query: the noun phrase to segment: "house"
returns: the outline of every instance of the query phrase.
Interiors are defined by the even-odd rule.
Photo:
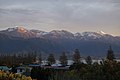
[[[18,67],[16,69],[18,74],[19,73],[21,74],[26,73],[30,73],[32,68],[23,66]]]
[[[3,71],[9,71],[10,69],[6,66],[0,66],[0,70]]]
[[[41,65],[39,64],[29,64],[28,66],[32,68],[35,67],[41,67]]]
[[[17,72],[18,73],[22,74],[22,73],[26,72],[26,68],[21,66],[22,67],[18,67],[16,68]]]
[[[45,69],[49,68],[59,70],[68,70],[70,66],[63,66],[60,64],[56,64],[58,63],[54,64],[50,65],[52,66],[46,65],[45,65],[41,67]]]

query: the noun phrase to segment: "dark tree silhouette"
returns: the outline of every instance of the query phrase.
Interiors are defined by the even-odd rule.
[[[62,65],[62,66],[66,66],[68,62],[67,61],[67,57],[65,53],[64,51],[60,57],[60,59],[59,59]]]
[[[78,49],[75,49],[73,56],[73,59],[74,63],[80,63],[80,53]]]
[[[113,61],[115,58],[114,53],[110,45],[109,48],[107,55],[107,58],[108,60]]]
[[[48,59],[47,60],[49,65],[51,65],[55,63],[55,59],[53,54],[49,54]]]
[[[39,62],[41,65],[42,61],[42,56],[40,52],[39,57]]]
[[[92,59],[89,55],[86,59],[86,63],[89,65],[93,64],[92,63]]]

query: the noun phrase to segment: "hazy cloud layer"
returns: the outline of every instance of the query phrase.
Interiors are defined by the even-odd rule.
[[[116,35],[120,35],[120,1],[118,0],[0,0],[0,29],[3,29],[8,27],[12,27],[18,25],[26,26],[26,28],[32,28],[39,29],[47,31],[54,29],[65,29],[73,32],[90,31],[97,31],[102,30],[108,33],[114,34]]]

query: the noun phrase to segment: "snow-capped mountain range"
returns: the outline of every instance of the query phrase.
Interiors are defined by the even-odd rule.
[[[106,55],[109,44],[110,45],[112,46],[115,52],[115,53],[120,55],[120,36],[113,36],[102,31],[98,32],[88,32],[90,31],[79,33],[72,33],[68,31],[64,30],[53,30],[49,32],[42,31],[38,30],[30,30],[26,29],[23,27],[16,27],[14,28],[9,28],[5,30],[1,30],[0,33],[0,53],[10,53],[14,52],[29,51],[33,50],[39,52],[51,53],[52,52],[57,53],[61,53],[62,51],[66,51],[70,53],[72,51],[77,48],[80,49],[81,54],[84,55],[88,55],[101,56]]]
[[[106,34],[106,33],[102,31],[98,32],[88,32],[90,31],[81,33],[76,33],[74,34],[65,30],[53,30],[49,32],[42,31],[38,30],[28,30],[22,27],[16,27],[14,28],[9,28],[5,30],[0,31],[1,34],[4,34],[11,37],[20,37],[25,39],[32,38],[66,38],[77,39],[75,38],[80,39],[85,39],[85,40],[89,39],[93,39],[108,38],[114,38],[117,36],[113,36],[109,34]]]

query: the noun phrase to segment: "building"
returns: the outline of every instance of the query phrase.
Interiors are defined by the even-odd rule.
[[[30,73],[32,68],[23,66],[18,67],[16,68],[17,72],[17,73],[21,74],[25,73],[24,74],[28,73],[26,74]]]
[[[9,71],[11,69],[6,66],[0,66],[0,70],[3,71]]]

